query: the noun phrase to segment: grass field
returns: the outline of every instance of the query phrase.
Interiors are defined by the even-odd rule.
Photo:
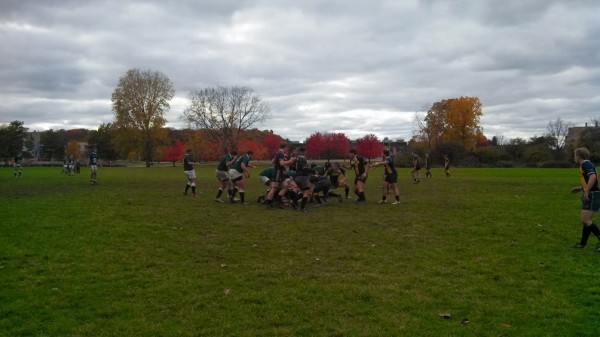
[[[594,252],[595,238],[584,251],[570,248],[579,238],[579,196],[568,193],[578,182],[578,169],[453,169],[453,177],[445,178],[441,169],[433,169],[434,178],[413,186],[407,169],[399,170],[402,205],[379,205],[382,169],[372,171],[367,184],[369,205],[360,206],[346,201],[299,213],[289,209],[269,211],[256,203],[256,197],[264,191],[253,172],[248,189],[249,205],[216,204],[213,200],[216,190],[213,164],[196,166],[201,194],[195,198],[182,196],[185,181],[181,167],[125,168],[100,168],[97,185],[89,185],[87,167],[77,176],[60,175],[60,168],[25,168],[23,178],[13,179],[11,168],[0,169],[0,336],[600,336],[600,254]]]

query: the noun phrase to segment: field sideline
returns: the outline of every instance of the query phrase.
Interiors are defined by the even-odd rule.
[[[399,169],[400,205],[378,205],[383,170],[371,168],[367,186],[368,205],[360,206],[351,201],[333,202],[302,214],[289,209],[269,211],[255,201],[267,189],[256,180],[260,170],[253,170],[247,189],[247,205],[214,203],[217,185],[214,162],[197,166],[199,197],[183,197],[185,181],[180,162],[173,168],[169,163],[150,168],[99,168],[97,185],[89,185],[89,170],[84,167],[80,175],[60,175],[60,168],[24,168],[23,178],[13,179],[11,167],[0,169],[0,336],[565,336],[600,336],[599,254],[594,252],[595,238],[584,251],[571,248],[579,239],[579,196],[568,193],[578,182],[578,169],[479,169],[451,168],[453,176],[447,179],[441,168],[432,169],[433,179],[421,178],[422,184],[412,185],[408,167]]]

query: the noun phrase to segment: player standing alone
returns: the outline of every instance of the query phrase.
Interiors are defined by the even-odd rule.
[[[594,165],[589,159],[589,151],[585,148],[577,148],[574,152],[574,159],[576,163],[580,165],[580,171],[581,175],[580,179],[581,185],[573,188],[571,191],[572,193],[583,192],[581,200],[581,209],[580,218],[582,225],[582,234],[581,241],[574,246],[576,248],[585,248],[589,237],[592,233],[600,240],[600,229],[597,225],[593,223],[593,215],[600,210],[600,190],[598,186],[597,173]],[[600,252],[600,242],[595,250]]]
[[[444,158],[444,168],[446,176],[446,177],[450,177],[451,175],[449,170],[450,164],[449,165],[450,161],[448,155],[445,155]]]
[[[184,195],[188,195],[188,191],[191,187],[192,192],[192,196],[196,196],[196,176],[195,171],[191,163],[192,161],[191,155],[192,151],[191,149],[187,149],[183,159],[184,168],[184,173],[187,178],[187,181],[185,189],[183,193]]]
[[[90,168],[90,183],[92,184],[96,184],[97,173],[98,157],[95,146],[89,155],[88,164]]]
[[[22,174],[22,156],[19,152],[14,158],[14,164],[13,162],[14,170],[14,174],[15,178],[20,178]]]
[[[413,177],[413,183],[417,185],[420,181],[420,169],[421,169],[419,157],[417,153],[413,152],[412,159],[413,163],[413,167],[411,171],[412,179]]]

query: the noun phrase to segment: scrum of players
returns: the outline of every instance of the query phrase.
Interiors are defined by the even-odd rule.
[[[354,149],[349,150],[350,159],[349,164],[344,165],[338,162],[327,162],[322,167],[315,164],[309,165],[305,157],[305,148],[291,149],[288,154],[288,147],[286,143],[282,143],[271,162],[271,166],[263,170],[258,177],[259,181],[267,187],[265,194],[258,197],[257,201],[268,209],[272,210],[290,207],[301,212],[306,212],[309,202],[318,208],[333,199],[340,203],[345,199],[353,199],[349,196],[350,188],[347,179],[346,170],[353,170],[356,175],[354,183],[354,193],[357,197],[356,203],[362,205],[367,203],[364,189],[368,176],[368,167],[384,166],[384,183],[382,187],[382,199],[378,203],[386,203],[386,196],[390,190],[394,191],[396,201],[392,204],[399,204],[399,194],[396,182],[397,174],[389,150],[383,150],[383,160],[369,165],[365,158],[357,155]],[[250,164],[252,150],[240,156],[236,151],[232,151],[222,157],[216,168],[216,177],[220,184],[214,200],[219,203],[226,202],[221,198],[226,190],[229,203],[247,204],[245,192],[246,181],[250,176],[249,168],[257,168]],[[339,189],[343,189],[343,195],[335,191]]]

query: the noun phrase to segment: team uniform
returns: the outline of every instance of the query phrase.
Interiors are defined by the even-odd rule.
[[[72,175],[74,174],[75,164],[73,157],[69,157],[68,160],[68,172],[71,176]]]
[[[232,192],[230,196],[230,202],[235,204],[235,196],[238,191],[240,194],[240,201],[242,204],[246,204],[245,199],[245,193],[244,174],[245,168],[249,166],[250,158],[249,154],[244,154],[244,155],[236,159],[234,163],[232,164],[232,168],[228,171],[231,181],[235,183],[236,185]]]
[[[66,155],[63,160],[63,171],[60,173],[64,173],[66,174],[70,173],[68,171],[68,158]]]
[[[195,184],[196,174],[192,164],[192,160],[190,154],[186,153],[183,158],[183,166],[184,174],[187,178],[188,180],[185,188],[184,195],[187,195],[188,190],[191,188],[192,190],[192,195],[195,196],[196,194],[196,182]]]
[[[420,182],[420,178],[419,173],[421,169],[419,156],[415,154],[413,154],[413,168],[411,172],[411,173],[413,177],[413,183],[415,183],[415,184]]]
[[[355,156],[350,162],[351,168],[355,171],[356,175],[354,183],[356,184],[356,183],[360,181],[364,183],[366,183],[367,177],[365,174],[366,170],[367,162],[364,157],[360,156]]]
[[[385,181],[391,184],[397,183],[397,171],[394,164],[392,156],[388,156],[385,161],[384,169],[385,167],[384,176],[384,181]]]
[[[306,210],[306,205],[308,201],[310,193],[311,185],[309,177],[312,171],[309,167],[307,162],[304,156],[299,156],[296,160],[294,164],[294,172],[295,170],[294,182],[301,191],[303,195],[300,207],[301,212]]]
[[[238,153],[234,151],[223,156],[219,162],[215,172],[216,177],[219,181],[220,185],[216,196],[214,200],[217,202],[222,203],[221,196],[225,188],[228,188],[228,195],[231,195],[233,192],[232,183],[231,185],[230,177],[228,172],[232,163],[234,159],[234,155]]]
[[[346,172],[343,168],[338,165],[335,166],[337,167],[330,166],[332,167],[327,168],[325,175],[328,176],[334,189],[340,187],[340,180],[344,177],[346,176]],[[345,184],[344,185],[345,192],[345,196],[348,200],[349,198],[349,186]]]
[[[14,159],[14,164],[13,162],[14,170],[14,174],[15,178],[20,178],[20,177],[22,174],[22,156],[21,154],[17,154]]]
[[[98,156],[96,152],[92,151],[89,155],[89,162],[91,175],[90,176],[90,180],[91,184],[96,184],[97,167],[98,163]]]
[[[366,204],[366,198],[364,190],[364,185],[367,181],[367,177],[368,164],[365,158],[361,156],[357,156],[355,152],[350,152],[354,154],[353,158],[350,161],[350,168],[353,169],[356,175],[354,182],[354,192],[358,195],[357,204]]]
[[[284,150],[280,150],[276,153],[273,164],[274,166],[274,175],[272,179],[271,178],[272,182],[274,182],[281,183],[284,179],[285,168],[286,167],[281,165],[281,161],[287,161],[288,159],[285,155],[283,151]]]
[[[228,174],[229,166],[228,168],[227,163],[231,162],[233,158],[230,154],[226,154],[220,160],[215,172],[216,178],[220,181],[228,181],[230,178]]]
[[[425,160],[426,177],[428,178],[432,178],[432,175],[430,171],[431,167],[430,159],[428,155],[426,155]]]
[[[592,187],[588,193],[588,197],[587,201],[582,195],[582,202],[581,209],[589,211],[596,212],[600,211],[600,190],[598,186],[598,182],[597,178]],[[581,163],[580,168],[580,173],[581,175],[580,180],[582,187],[586,186],[589,180],[590,176],[594,175],[598,176],[594,165],[590,160],[586,160]]]
[[[445,173],[448,178],[450,176],[450,172],[449,170],[450,166],[449,162],[450,164],[449,158],[446,156],[444,159],[445,163],[444,164]]]
[[[272,168],[268,168],[264,170],[260,173],[258,178],[261,183],[269,187],[273,179],[275,179],[276,174],[276,170],[273,166]]]

